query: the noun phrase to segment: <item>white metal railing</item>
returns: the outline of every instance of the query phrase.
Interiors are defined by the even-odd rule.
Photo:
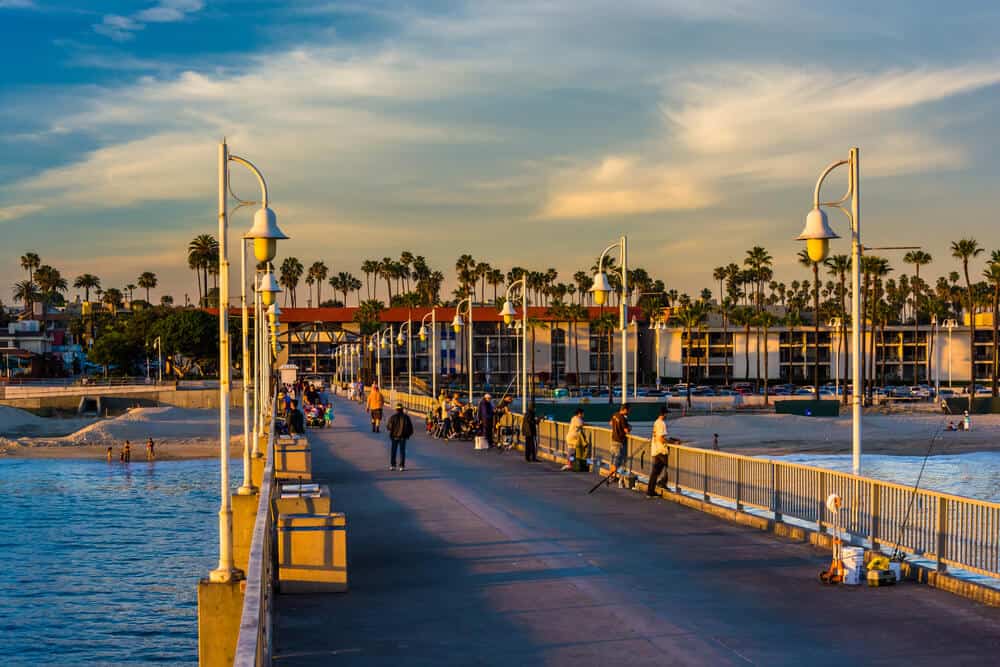
[[[762,512],[777,521],[794,520],[811,523],[822,533],[834,528],[824,503],[830,492],[842,497],[841,527],[853,541],[877,548],[892,548],[936,562],[939,571],[951,566],[1000,579],[1000,503],[978,500],[825,469],[817,467],[684,446],[671,445],[666,484],[714,503]],[[565,439],[568,423],[545,420],[539,424],[539,448],[555,456],[569,456]],[[610,429],[588,425],[584,433],[595,472],[610,458]],[[644,471],[650,466],[650,439],[630,435],[625,466],[646,482]],[[434,406],[432,398],[397,393],[397,398],[407,408],[424,414]],[[513,414],[504,418],[520,433],[521,415]]]
[[[272,618],[274,587],[274,552],[275,544],[273,507],[275,421],[277,401],[272,405],[265,454],[266,458],[259,494],[259,500],[249,554],[244,599],[233,667],[269,667],[271,663],[272,645]]]

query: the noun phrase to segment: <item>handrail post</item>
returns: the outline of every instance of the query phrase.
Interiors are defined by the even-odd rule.
[[[826,533],[826,527],[824,523],[825,501],[827,494],[827,475],[825,471],[819,471],[819,493],[817,499],[817,532],[822,533]]]
[[[708,489],[708,453],[706,450],[702,455],[702,463],[703,501],[709,502],[710,499]]]
[[[772,510],[775,522],[780,522],[782,519],[781,508],[780,485],[780,474],[778,464],[771,462],[772,492]]]
[[[944,572],[948,569],[944,561],[946,554],[948,530],[948,501],[944,496],[937,496],[936,520],[937,542],[937,572]]]
[[[870,487],[870,507],[871,523],[870,532],[871,546],[872,550],[878,550],[877,546],[880,533],[880,509],[881,487],[877,481],[872,480]]]
[[[742,458],[737,458],[736,463],[737,471],[736,478],[735,505],[737,511],[743,511],[742,494],[743,488],[743,462]]]

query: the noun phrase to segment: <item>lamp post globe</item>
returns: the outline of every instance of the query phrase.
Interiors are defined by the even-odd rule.
[[[369,340],[369,342],[367,348],[369,352],[374,352],[375,348],[373,341]]]
[[[804,229],[797,239],[806,241],[806,248],[809,259],[815,263],[821,263],[826,257],[829,250],[829,241],[840,237],[830,227],[826,213],[820,208],[813,208],[807,215]]]
[[[402,346],[405,342],[406,340],[402,332],[401,332],[397,335],[396,342],[397,346]]]
[[[254,256],[258,262],[268,262],[274,259],[276,252],[276,241],[290,238],[277,226],[275,213],[267,206],[261,208],[255,213],[253,225],[244,237],[254,239]]]
[[[421,326],[418,332],[419,339],[423,342],[425,342],[427,338],[427,331],[426,326],[422,325]]]
[[[269,265],[267,270],[262,277],[260,286],[261,298],[264,305],[269,307],[275,305],[275,299],[276,295],[282,292],[281,288],[270,269]]]
[[[604,305],[611,290],[611,286],[606,274],[602,271],[595,275],[593,284],[589,291],[592,295],[595,303],[599,306]]]
[[[517,313],[510,301],[505,301],[503,306],[499,314],[501,315],[505,324],[509,326],[512,322]]]
[[[453,319],[451,325],[455,333],[459,333],[464,325],[464,320],[460,315],[456,314]]]

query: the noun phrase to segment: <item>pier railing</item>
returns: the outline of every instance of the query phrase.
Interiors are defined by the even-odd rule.
[[[249,554],[243,606],[233,667],[269,667],[271,663],[272,645],[272,618],[275,572],[275,531],[273,505],[273,496],[275,489],[274,474],[275,408],[276,404],[272,406],[267,438],[265,465],[259,491],[259,500]]]
[[[671,445],[666,484],[676,490],[712,503],[765,516],[775,521],[808,525],[822,533],[834,530],[833,517],[824,505],[829,494],[837,493],[843,502],[838,523],[842,538],[875,549],[894,549],[935,562],[940,572],[951,566],[1000,579],[1000,503],[983,501],[811,466],[678,445]],[[594,472],[600,472],[610,458],[611,433],[609,428],[588,425],[583,433]],[[566,443],[567,423],[545,420],[538,425],[539,449],[557,457],[569,457]],[[639,482],[647,483],[650,464],[650,442],[648,437],[629,436],[625,467],[634,473]],[[434,405],[433,398],[396,392],[396,398],[410,411],[425,415]],[[520,434],[521,414],[505,415],[506,423]]]

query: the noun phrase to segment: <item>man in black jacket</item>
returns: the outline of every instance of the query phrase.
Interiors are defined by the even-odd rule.
[[[400,457],[398,471],[405,471],[406,440],[413,435],[413,426],[409,416],[405,414],[402,403],[397,403],[395,412],[390,418],[388,424],[388,430],[391,442],[390,470],[397,470],[396,461],[398,450]]]
[[[538,462],[537,453],[537,429],[538,421],[533,403],[530,403],[524,413],[522,420],[522,435],[524,439],[524,444],[525,460],[529,462]]]
[[[296,435],[303,435],[305,432],[305,425],[304,414],[298,407],[298,402],[293,400],[290,405],[290,410],[288,414],[288,426],[289,434]]]

